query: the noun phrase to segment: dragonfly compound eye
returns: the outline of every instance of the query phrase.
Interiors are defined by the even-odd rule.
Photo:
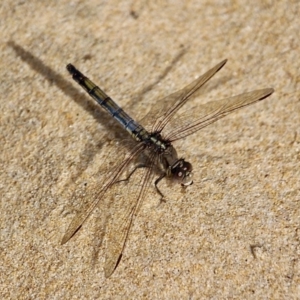
[[[192,169],[192,165],[188,162],[184,161],[184,159],[179,159],[171,168],[171,172],[176,179],[181,182],[181,184],[185,186],[193,184],[192,183],[192,172],[191,174]]]

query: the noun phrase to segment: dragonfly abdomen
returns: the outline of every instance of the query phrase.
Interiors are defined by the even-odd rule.
[[[85,76],[71,64],[67,64],[67,69],[74,79],[83,89],[87,91],[90,96],[96,100],[98,104],[102,106],[109,114],[121,124],[121,126],[125,128],[135,140],[140,141],[146,139],[149,135],[148,133],[141,125],[136,122],[121,108],[101,89],[96,85],[88,78]]]

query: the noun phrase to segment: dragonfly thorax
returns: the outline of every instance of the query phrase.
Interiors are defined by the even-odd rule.
[[[154,151],[160,155],[161,154],[167,151],[170,146],[173,148],[170,143],[170,142],[162,138],[161,134],[154,132],[156,133],[152,133],[147,136],[147,139],[143,139],[143,141],[147,146],[147,147],[152,149],[152,151]],[[177,152],[176,155],[177,157]]]

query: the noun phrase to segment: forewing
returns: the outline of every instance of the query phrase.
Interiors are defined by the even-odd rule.
[[[228,98],[216,101],[212,101],[207,103],[203,105],[198,105],[193,107],[192,111],[188,111],[184,113],[178,118],[171,120],[166,129],[166,134],[164,131],[164,137],[170,141],[174,141],[185,137],[209,125],[231,113],[236,110],[242,107],[247,106],[254,103],[262,100],[266,98],[271,95],[275,91],[271,88],[266,88],[268,89],[257,90],[235,96]],[[195,115],[196,119],[193,121],[191,120],[191,116]]]
[[[218,64],[190,84],[184,88],[160,100],[155,103],[155,107],[141,120],[141,124],[145,126],[145,128],[152,132],[158,132],[162,131],[165,126],[178,110],[191,98],[197,96],[197,91],[212,77],[224,66],[227,61],[228,60],[224,60]],[[166,107],[168,108],[166,111]]]

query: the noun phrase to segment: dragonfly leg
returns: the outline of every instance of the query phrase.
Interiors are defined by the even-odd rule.
[[[164,194],[161,192],[158,186],[158,184],[165,176],[166,178],[166,173],[164,173],[158,177],[155,181],[155,187],[158,193],[161,197],[160,201],[162,202],[166,202]]]
[[[149,168],[149,166],[145,164],[139,164],[135,166],[135,167],[126,178],[122,179],[119,180],[114,183],[117,183],[127,181],[129,181],[130,178],[134,173],[137,169],[144,168]]]

